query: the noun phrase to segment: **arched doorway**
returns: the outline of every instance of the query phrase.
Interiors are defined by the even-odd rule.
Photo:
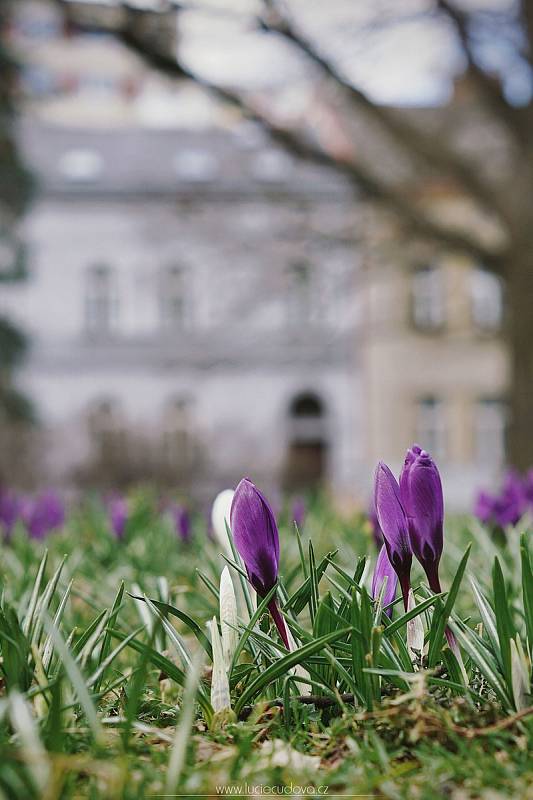
[[[305,392],[294,397],[288,408],[288,445],[286,458],[283,474],[283,485],[286,490],[291,491],[318,487],[322,482],[326,473],[326,464],[328,444],[327,435],[326,415],[324,405],[320,397],[312,392]]]

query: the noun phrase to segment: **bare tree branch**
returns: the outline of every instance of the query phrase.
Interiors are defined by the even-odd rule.
[[[245,118],[256,123],[268,134],[270,138],[298,158],[330,169],[344,177],[366,198],[377,201],[385,208],[394,212],[410,231],[424,238],[430,239],[447,248],[464,252],[494,271],[503,274],[505,251],[489,249],[479,240],[461,231],[439,223],[420,209],[407,192],[386,184],[359,162],[336,157],[317,145],[303,133],[277,124],[240,94],[230,89],[223,87],[196,73],[183,63],[173,54],[166,53],[135,33],[135,23],[144,12],[131,8],[133,24],[127,24],[111,32],[127,47],[138,55],[154,69],[172,78],[191,80],[209,92],[218,99],[237,108]],[[55,0],[67,14],[72,10],[73,4],[64,0]],[[130,10],[127,3],[123,3],[122,8]]]
[[[479,65],[476,59],[469,30],[470,18],[466,12],[447,0],[436,0],[437,7],[453,24],[468,64],[468,73],[472,78],[486,104],[505,125],[521,148],[529,144],[530,136],[530,129],[527,118],[522,110],[509,105],[503,93],[501,83],[497,77],[483,70]]]
[[[430,167],[439,169],[451,176],[460,186],[462,190],[472,195],[473,199],[492,212],[496,211],[505,226],[507,222],[507,208],[491,185],[485,181],[479,171],[457,153],[449,149],[443,142],[424,132],[417,126],[398,114],[395,110],[373,102],[368,95],[345,78],[332,62],[321,54],[315,45],[299,31],[288,17],[280,8],[276,0],[263,0],[267,13],[259,20],[263,30],[279,34],[291,43],[341,89],[358,110],[363,109],[389,133],[412,158],[420,160]]]
[[[526,36],[526,41],[523,53],[524,57],[528,60],[529,64],[533,67],[533,3],[529,0],[520,0],[519,7],[519,17],[523,23],[522,28]]]

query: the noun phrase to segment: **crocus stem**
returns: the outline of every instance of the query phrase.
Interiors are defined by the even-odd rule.
[[[288,651],[290,648],[285,621],[278,607],[276,598],[273,598],[268,605],[268,608],[282,640]]]

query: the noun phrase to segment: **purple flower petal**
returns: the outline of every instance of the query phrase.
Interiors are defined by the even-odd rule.
[[[279,557],[279,535],[273,511],[265,497],[248,478],[243,478],[235,491],[231,507],[231,528],[236,547],[245,565],[250,583],[260,597],[264,597],[276,583],[278,577]],[[286,647],[289,648],[288,636],[284,620],[274,598],[269,604],[269,610]]]
[[[395,598],[398,580],[397,575],[389,560],[385,544],[383,544],[379,553],[373,576],[372,585],[372,596],[375,600],[378,596],[385,578],[388,580],[383,598],[383,607],[385,608],[393,602]],[[393,610],[388,608],[387,612],[390,616]]]
[[[425,570],[431,589],[436,592],[441,591],[438,575],[438,567],[443,547],[443,535],[444,505],[441,478],[437,467],[430,455],[416,444],[407,453],[400,479],[400,489],[401,499],[408,518],[410,542],[413,552]]]
[[[398,484],[389,467],[382,462],[379,462],[375,476],[375,483],[374,500],[378,521],[383,534],[389,560],[397,574],[401,585],[405,608],[407,609],[408,593],[410,586],[410,573],[412,557],[407,518],[400,497],[400,492]]]
[[[267,500],[249,479],[245,478],[240,481],[233,498],[231,509],[231,527],[236,547],[246,567],[250,582],[260,596],[265,596],[277,581],[279,560],[279,535],[273,512]]]

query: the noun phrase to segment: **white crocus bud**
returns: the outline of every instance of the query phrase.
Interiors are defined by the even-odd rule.
[[[424,645],[424,629],[421,616],[420,614],[413,619],[407,622],[407,647],[412,661],[416,662],[423,651]],[[408,598],[408,612],[416,608],[416,604],[413,591],[410,588]]]
[[[309,680],[310,676],[307,670],[300,664],[291,669],[291,674]],[[286,625],[286,631],[290,652],[294,652],[298,649],[298,645],[296,643],[288,625]],[[301,695],[306,696],[311,695],[311,686],[307,683],[297,683]]]
[[[215,499],[212,506],[211,517],[213,532],[217,541],[227,556],[233,558],[231,547],[228,540],[226,525],[230,527],[230,514],[234,491],[229,488],[220,492]]]
[[[220,599],[220,618],[222,637],[222,649],[226,670],[229,671],[231,666],[234,654],[237,647],[239,637],[237,627],[237,605],[235,591],[229,570],[226,565],[221,573],[219,597]]]
[[[231,709],[229,681],[223,654],[221,637],[218,628],[216,617],[213,617],[212,621],[209,625],[210,628],[213,658],[212,680],[211,687],[211,704],[215,713],[218,713],[226,709]]]
[[[510,640],[511,660],[511,673],[513,697],[517,711],[521,711],[528,706],[529,702],[528,696],[531,692],[530,679],[530,666],[524,652],[519,636]]]

